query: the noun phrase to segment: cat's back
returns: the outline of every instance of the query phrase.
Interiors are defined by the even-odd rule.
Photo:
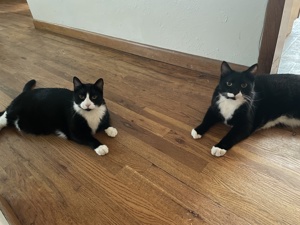
[[[41,88],[37,89],[34,89],[30,91],[24,93],[26,97],[31,98],[38,101],[43,101],[45,100],[50,101],[52,100],[58,102],[62,100],[68,100],[66,99],[72,100],[73,94],[73,92],[67,89],[61,88]]]
[[[300,75],[288,74],[274,74],[272,75],[257,75],[255,78],[255,91],[261,93],[281,95],[284,94],[295,94],[300,95]]]
[[[29,91],[22,92],[17,98],[21,98],[25,99],[25,98],[38,100],[42,100],[46,99],[49,100],[49,98],[56,98],[57,100],[61,98],[67,97],[72,97],[72,94],[73,92],[67,89],[63,88],[36,88],[38,89],[33,89]]]
[[[54,109],[57,107],[68,106],[68,107],[72,105],[73,93],[73,92],[67,89],[61,88],[37,88],[39,89],[35,89],[28,91],[23,92],[16,98],[14,100],[10,106],[10,108],[29,109],[40,108],[44,108],[48,109],[50,108]]]

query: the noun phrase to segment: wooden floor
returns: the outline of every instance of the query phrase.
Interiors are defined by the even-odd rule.
[[[110,153],[102,158],[88,148],[54,136],[34,136],[17,132],[15,129],[5,128],[0,132],[0,193],[10,205],[23,225],[103,224],[156,224],[188,225],[205,224],[240,225],[253,224],[300,224],[300,129],[281,128],[259,131],[246,140],[237,145],[222,158],[211,157],[210,149],[230,129],[224,125],[217,125],[200,140],[193,140],[190,134],[191,129],[200,123],[209,104],[213,90],[218,81],[218,76],[200,73],[142,58],[34,29],[31,16],[25,3],[5,3],[0,3],[0,111],[4,110],[11,100],[19,94],[25,82],[32,78],[37,79],[37,87],[57,87],[72,88],[72,77],[76,75],[86,82],[93,82],[102,76],[105,81],[105,97],[112,116],[112,124],[120,131],[116,138],[110,138],[103,134],[96,135],[110,148]]]

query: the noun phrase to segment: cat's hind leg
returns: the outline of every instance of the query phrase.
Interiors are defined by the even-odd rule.
[[[5,127],[6,127],[8,123],[7,118],[7,112],[5,111],[3,112],[1,112],[0,115],[1,115],[0,118],[0,130]]]
[[[63,132],[59,130],[56,130],[55,133],[58,137],[65,139],[68,139],[67,135]]]

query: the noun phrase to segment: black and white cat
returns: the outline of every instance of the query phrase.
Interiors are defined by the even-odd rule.
[[[36,85],[36,80],[31,80],[24,86],[23,91],[19,96],[15,98],[5,111],[0,113],[0,130],[6,126],[13,126],[22,131],[38,135],[43,134],[55,134],[63,138],[67,138],[80,144],[86,145],[92,148],[99,155],[104,155],[108,153],[108,147],[97,140],[93,135],[100,130],[105,130],[106,134],[111,137],[115,137],[118,133],[116,129],[110,126],[110,120],[109,113],[103,98],[103,87],[104,83],[103,79],[99,79],[93,84],[83,84],[77,77],[73,77],[74,91],[61,88],[47,88],[31,89]]]
[[[262,128],[268,128],[280,124],[291,126],[300,126],[300,76],[291,74],[269,75],[255,75],[257,68],[257,64],[253,65],[243,72],[238,72],[231,69],[227,62],[223,62],[221,66],[221,76],[220,81],[215,90],[212,99],[211,104],[201,124],[192,130],[191,134],[194,139],[201,138],[211,126],[218,122],[222,122],[232,127],[228,133],[219,143],[212,147],[211,154],[215,156],[223,156],[229,149],[240,141],[246,138],[255,131]]]

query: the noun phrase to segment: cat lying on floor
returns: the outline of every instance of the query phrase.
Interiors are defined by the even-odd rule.
[[[110,126],[110,120],[109,113],[103,98],[103,87],[104,83],[103,79],[99,79],[93,84],[83,84],[77,77],[73,77],[74,91],[61,88],[47,88],[31,89],[36,85],[36,80],[31,80],[25,85],[21,94],[12,101],[5,111],[0,113],[0,130],[6,126],[13,126],[22,131],[38,135],[43,134],[49,134],[54,133],[59,136],[90,147],[99,155],[104,155],[108,153],[108,147],[97,140],[93,135],[100,130],[104,130],[108,136],[113,137],[117,136],[117,130]]]
[[[201,138],[209,128],[218,122],[222,122],[232,127],[226,136],[211,149],[211,154],[215,156],[223,156],[229,149],[240,141],[248,137],[255,131],[262,128],[268,128],[280,124],[291,126],[300,126],[300,76],[288,74],[268,75],[255,75],[257,68],[257,64],[253,65],[243,72],[238,72],[231,69],[227,62],[223,62],[221,68],[221,76],[220,81],[216,88],[212,97],[211,105],[208,109],[206,114],[201,124],[192,130],[191,134],[194,139]]]

